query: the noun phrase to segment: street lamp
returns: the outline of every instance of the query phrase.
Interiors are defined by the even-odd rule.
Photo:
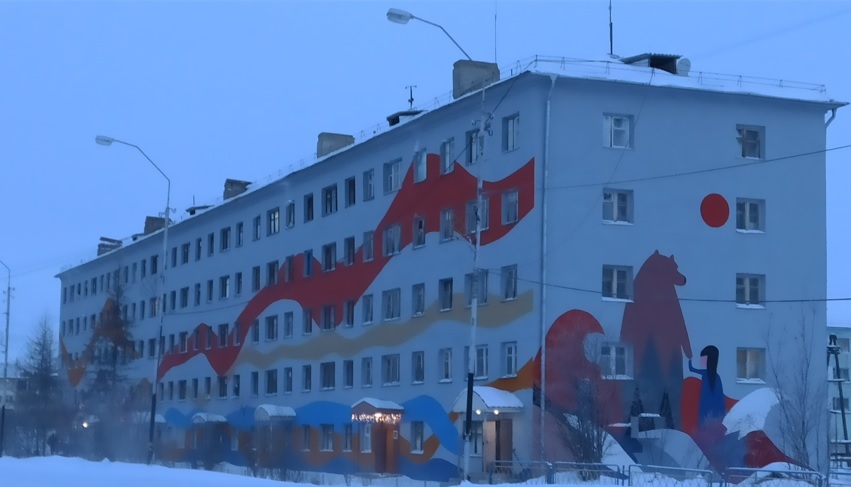
[[[168,264],[168,231],[170,219],[170,190],[171,182],[167,175],[156,165],[140,147],[134,144],[110,137],[102,135],[97,135],[94,141],[100,145],[109,146],[116,142],[137,149],[150,163],[167,181],[167,197],[165,211],[165,218],[163,236],[163,255],[161,279],[163,292],[165,292],[165,275]],[[158,370],[162,353],[161,345],[162,339],[163,323],[167,308],[164,301],[160,318],[160,322],[156,347],[157,350],[151,394],[151,405],[149,429],[148,461],[149,465],[153,460],[154,456],[154,442],[155,422],[157,402],[157,391],[159,384],[159,374]]]
[[[0,458],[4,453],[4,440],[5,426],[6,404],[7,390],[9,386],[8,381],[8,362],[9,340],[10,309],[11,297],[11,273],[10,269],[4,262],[0,261],[0,265],[6,268],[7,272],[6,312],[4,351],[3,384],[2,396],[2,405],[0,408]]]
[[[391,22],[401,24],[407,24],[410,20],[414,19],[439,28],[446,34],[449,38],[462,52],[468,60],[472,61],[472,58],[467,53],[444,28],[440,25],[415,16],[409,12],[404,10],[394,8],[390,8],[387,13],[387,19]]]

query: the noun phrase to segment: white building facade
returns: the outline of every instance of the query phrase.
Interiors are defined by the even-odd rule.
[[[569,445],[573,418],[593,421],[617,442],[600,460],[615,452],[630,461],[702,468],[760,467],[787,455],[771,403],[744,400],[784,379],[784,362],[817,358],[810,379],[826,383],[824,367],[826,275],[825,150],[826,119],[840,106],[817,87],[768,88],[647,67],[659,59],[649,55],[632,64],[602,63],[593,74],[587,67],[541,64],[486,87],[483,109],[490,114],[489,129],[480,133],[481,89],[399,124],[384,133],[321,158],[316,164],[202,210],[169,228],[168,255],[162,256],[162,232],[155,232],[62,273],[61,341],[67,386],[82,393],[91,384],[91,369],[116,343],[103,330],[101,312],[112,307],[129,323],[130,337],[118,345],[131,384],[140,396],[157,372],[160,414],[173,459],[194,459],[215,442],[220,460],[301,470],[396,473],[419,479],[446,480],[458,477],[474,276],[480,276],[478,325],[473,346],[476,387],[472,470],[484,473],[493,461],[577,460]],[[479,272],[473,272],[476,184],[479,174],[484,181]],[[735,419],[745,413],[764,418],[763,425],[746,427]],[[802,328],[817,347],[784,339]],[[161,321],[163,354],[158,367],[156,346]],[[812,434],[823,442],[826,426]]]

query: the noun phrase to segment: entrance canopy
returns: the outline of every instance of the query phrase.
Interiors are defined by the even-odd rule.
[[[384,400],[368,397],[364,397],[352,405],[352,421],[363,422],[400,423],[404,409],[401,405],[392,401]]]
[[[255,409],[254,415],[254,419],[259,422],[266,422],[278,420],[294,420],[296,415],[295,411],[292,407],[267,404],[262,404]]]
[[[150,411],[137,411],[132,414],[131,418],[133,423],[146,424],[150,422]],[[166,422],[165,418],[160,414],[155,414],[155,423],[160,424],[165,424]]]
[[[513,393],[487,386],[473,386],[473,410],[476,415],[487,413],[498,415],[502,413],[513,413],[522,411],[523,407],[522,401]],[[467,388],[460,392],[455,401],[452,411],[458,413],[466,413]]]
[[[218,423],[227,423],[227,419],[223,416],[216,414],[204,412],[198,412],[193,415],[192,420],[193,424]]]

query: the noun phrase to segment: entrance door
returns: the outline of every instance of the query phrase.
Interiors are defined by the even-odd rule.
[[[497,461],[508,461],[512,460],[513,452],[512,440],[513,436],[512,420],[500,420],[495,423],[496,436],[495,457]]]
[[[375,473],[385,473],[387,470],[387,453],[388,447],[387,432],[390,428],[387,427],[385,423],[374,423],[372,426],[373,449],[375,460]]]

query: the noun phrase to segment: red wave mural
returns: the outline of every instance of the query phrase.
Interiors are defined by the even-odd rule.
[[[374,230],[373,250],[374,260],[363,263],[363,247],[357,248],[353,266],[338,260],[335,271],[322,272],[319,260],[314,258],[311,264],[314,270],[312,277],[305,277],[305,258],[303,253],[293,256],[291,269],[287,270],[286,263],[279,268],[277,284],[262,289],[249,302],[239,316],[223,347],[219,346],[218,335],[203,322],[197,326],[198,351],[191,339],[186,353],[176,353],[176,347],[164,356],[159,368],[160,376],[200,354],[205,356],[217,374],[224,375],[235,361],[255,319],[273,303],[283,300],[294,300],[303,308],[313,312],[314,322],[311,326],[317,326],[321,307],[334,305],[335,327],[343,320],[343,302],[358,300],[394,256],[383,256],[382,231],[393,225],[401,225],[401,250],[411,244],[414,234],[413,221],[415,217],[424,218],[426,233],[439,232],[441,211],[448,208],[454,208],[456,235],[465,236],[464,212],[468,201],[475,200],[477,179],[461,165],[456,163],[452,173],[440,175],[440,157],[435,154],[427,154],[427,179],[414,183],[413,165],[409,166],[400,188],[387,211]],[[483,193],[489,197],[488,230],[482,232],[482,245],[493,243],[507,234],[516,224],[502,225],[502,191],[518,189],[518,222],[528,215],[534,207],[535,162],[533,157],[514,173],[499,181],[483,182]],[[207,343],[207,334],[213,334],[211,350],[204,350],[200,343]],[[288,273],[293,280],[286,280]]]

